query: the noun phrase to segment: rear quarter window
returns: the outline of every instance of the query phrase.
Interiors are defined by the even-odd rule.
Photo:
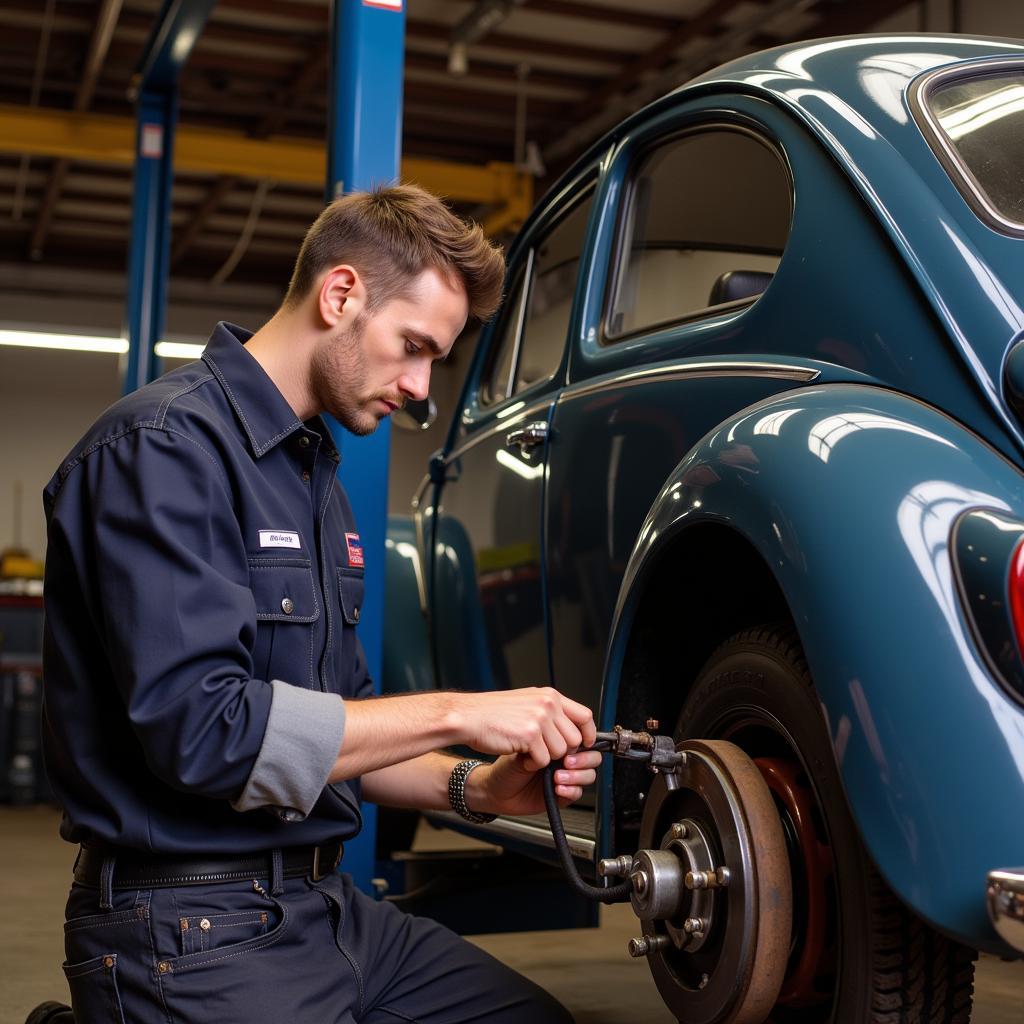
[[[951,72],[941,72],[927,79],[918,91],[915,108],[921,127],[958,188],[981,218],[998,229],[1015,234],[1024,233],[1024,65],[999,62],[993,65]]]
[[[620,218],[617,263],[605,327],[605,342],[613,342],[643,330],[698,317],[726,305],[753,302],[766,289],[779,264],[789,234],[792,212],[792,182],[780,154],[760,137],[744,130],[718,126],[695,130],[667,140],[643,152],[632,170]]]

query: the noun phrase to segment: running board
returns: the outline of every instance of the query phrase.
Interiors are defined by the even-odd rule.
[[[551,849],[556,848],[546,815],[511,817],[502,816],[484,825],[471,825],[453,811],[431,811],[425,816],[441,825],[490,839],[507,838],[529,843]],[[593,863],[596,846],[592,812],[580,810],[574,811],[570,808],[562,811],[569,848],[574,857]]]

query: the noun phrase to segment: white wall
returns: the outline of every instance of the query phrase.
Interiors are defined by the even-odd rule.
[[[20,544],[35,557],[42,558],[45,550],[45,531],[41,501],[42,490],[62,458],[100,412],[120,395],[117,371],[118,357],[106,354],[47,351],[0,347],[0,541],[0,549],[16,544],[16,516],[21,515]],[[21,493],[18,512],[14,504],[19,489]]]

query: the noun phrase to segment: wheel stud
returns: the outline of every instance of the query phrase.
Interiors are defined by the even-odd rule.
[[[645,936],[629,939],[627,947],[630,957],[637,958],[650,955],[670,944],[669,936],[661,935],[655,936]]]
[[[684,921],[683,928],[684,932],[689,935],[701,936],[704,932],[705,922],[700,918],[689,918]]]
[[[670,831],[670,834],[673,839],[683,839],[687,837],[689,832],[687,825],[681,822],[672,824]]]

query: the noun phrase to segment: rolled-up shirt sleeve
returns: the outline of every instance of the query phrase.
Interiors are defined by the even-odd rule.
[[[273,706],[271,683],[253,677],[252,648],[257,625],[255,603],[249,586],[246,548],[234,510],[230,487],[212,452],[200,442],[176,431],[139,427],[104,443],[72,471],[86,475],[55,498],[51,536],[67,535],[69,552],[92,563],[79,577],[96,581],[90,604],[102,637],[107,663],[149,767],[162,781],[182,791],[225,800],[241,799],[261,750]]]
[[[309,814],[324,787],[341,748],[345,724],[345,706],[341,696],[302,689],[279,680],[272,680],[273,696],[268,720],[261,748],[242,794],[231,804],[239,812],[263,807],[286,821],[302,820]]]

